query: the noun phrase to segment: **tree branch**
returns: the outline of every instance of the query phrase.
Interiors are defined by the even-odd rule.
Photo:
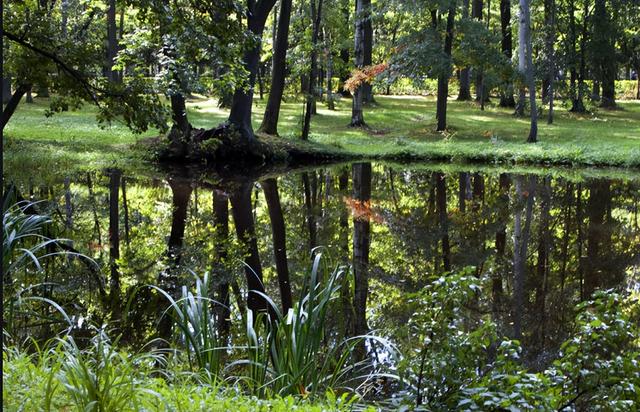
[[[10,32],[4,31],[2,35],[6,37],[10,40],[52,61],[63,71],[80,83],[91,100],[100,108],[100,103],[94,91],[117,97],[122,97],[122,94],[114,94],[103,89],[93,86],[88,82],[85,74],[71,67],[55,54],[31,44],[22,38]]]

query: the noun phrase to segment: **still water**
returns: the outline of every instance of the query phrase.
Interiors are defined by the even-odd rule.
[[[312,264],[312,251],[321,252],[328,268],[342,265],[350,268],[342,299],[335,302],[332,317],[348,335],[375,332],[393,339],[412,315],[405,298],[445,274],[466,270],[483,283],[480,299],[503,335],[521,337],[527,362],[534,367],[544,364],[571,330],[574,306],[600,288],[636,288],[640,274],[639,179],[571,179],[549,175],[518,175],[494,172],[454,172],[433,166],[356,163],[258,174],[240,173],[206,174],[185,169],[142,175],[116,170],[54,176],[45,185],[30,179],[15,182],[21,196],[38,202],[36,208],[53,216],[56,236],[66,238],[68,247],[94,259],[101,269],[91,269],[76,258],[46,262],[44,273],[25,273],[19,283],[26,285],[47,282],[41,292],[74,313],[123,333],[123,341],[138,345],[164,333],[157,321],[165,306],[146,285],[153,284],[174,292],[193,283],[194,276],[210,271],[215,299],[230,305],[228,329],[240,318],[235,312],[261,303],[245,297],[248,283],[260,278],[267,294],[279,303],[292,297],[295,302]],[[52,327],[40,333],[53,333]]]

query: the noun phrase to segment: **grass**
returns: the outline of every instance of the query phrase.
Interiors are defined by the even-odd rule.
[[[475,103],[450,100],[448,108],[449,130],[445,133],[435,133],[435,98],[419,96],[376,96],[377,103],[365,110],[365,119],[370,127],[363,129],[349,127],[350,99],[339,99],[336,111],[328,111],[323,103],[318,102],[318,115],[313,118],[311,130],[311,143],[300,145],[298,139],[303,104],[292,99],[283,104],[279,128],[282,139],[261,137],[272,144],[294,146],[304,151],[324,151],[337,154],[388,160],[428,160],[489,163],[633,167],[640,168],[640,101],[620,102],[621,110],[611,111],[600,110],[592,114],[576,115],[561,107],[557,109],[554,125],[549,125],[541,117],[539,128],[539,144],[525,144],[529,123],[527,119],[513,117],[511,109],[489,106],[482,112]],[[21,104],[6,128],[6,165],[12,172],[42,170],[111,167],[140,167],[147,160],[139,146],[133,150],[131,144],[143,138],[158,135],[154,130],[142,135],[134,135],[121,123],[100,129],[95,120],[95,109],[87,105],[80,111],[58,114],[50,118],[44,116],[47,100],[37,100],[35,104]],[[218,108],[214,99],[194,98],[188,102],[190,119],[195,127],[214,127],[228,117],[228,111]],[[256,98],[253,117],[254,128],[258,129],[266,101]]]

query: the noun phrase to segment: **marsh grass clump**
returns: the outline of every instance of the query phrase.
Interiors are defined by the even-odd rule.
[[[236,363],[246,365],[248,372],[246,381],[251,391],[263,396],[270,393],[280,395],[296,394],[314,397],[328,390],[358,393],[356,385],[365,385],[367,380],[374,379],[380,374],[372,365],[369,359],[358,359],[355,348],[367,341],[371,344],[384,346],[391,352],[396,351],[389,342],[379,337],[372,336],[360,336],[345,338],[329,332],[327,322],[327,313],[332,303],[338,299],[345,268],[337,268],[331,271],[321,263],[321,253],[315,255],[312,268],[297,303],[285,313],[281,312],[275,302],[267,296],[263,295],[270,307],[269,311],[256,314],[249,311],[246,321],[246,332],[248,359]]]

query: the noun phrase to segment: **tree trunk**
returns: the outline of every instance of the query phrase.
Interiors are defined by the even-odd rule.
[[[1,80],[2,82],[2,104],[7,104],[10,100],[12,96],[11,89],[11,80],[12,79],[3,77]]]
[[[496,261],[498,265],[498,269],[492,273],[492,292],[494,312],[497,312],[502,302],[503,290],[502,277],[507,275],[507,268],[505,264],[506,235],[509,195],[510,180],[508,174],[502,173],[499,177],[499,187],[500,193],[498,197],[499,201],[499,210],[503,213],[499,213],[498,224],[495,235]]]
[[[68,230],[73,230],[73,208],[71,196],[70,182],[70,178],[66,177],[64,180],[64,187],[65,195],[64,193],[65,205],[65,228]]]
[[[358,1],[362,1],[364,6],[363,9],[364,15],[361,17],[364,19],[363,24],[363,48],[364,46],[363,66],[370,66],[372,63],[373,39],[372,17],[371,10],[371,0],[355,0]],[[362,86],[363,92],[363,103],[365,104],[374,103],[374,97],[371,83],[366,83]]]
[[[545,325],[547,316],[546,311],[546,296],[548,291],[549,259],[550,251],[553,250],[552,246],[552,238],[550,234],[550,213],[551,187],[550,178],[547,176],[543,178],[540,193],[540,223],[538,227],[537,268],[537,274],[535,304],[535,311],[538,316],[538,331],[539,347],[544,347],[544,343],[546,338],[546,330]]]
[[[451,271],[451,262],[450,264],[451,257],[448,227],[447,206],[447,197],[446,178],[444,174],[440,172],[435,174],[436,184],[436,198],[441,236],[442,258],[444,271],[448,272]]]
[[[524,296],[526,261],[534,198],[535,184],[535,176],[530,177],[531,182],[528,190],[523,187],[523,177],[519,176],[515,178],[516,197],[516,201],[514,223],[514,232],[513,236],[514,244],[514,296],[513,300],[514,332],[514,338],[520,340],[522,337],[522,315],[525,301]],[[526,203],[525,210],[525,220],[523,226],[522,215],[523,203]]]
[[[308,172],[302,172],[302,178],[306,216],[306,221],[308,230],[309,238],[309,250],[314,249],[317,245],[316,224],[315,217],[315,213],[313,209],[313,204],[310,181],[309,179]]]
[[[571,112],[580,113],[587,112],[583,102],[583,96],[585,88],[586,70],[586,49],[588,30],[589,3],[587,0],[583,0],[584,5],[583,14],[582,33],[580,43],[580,55],[579,72],[577,77],[578,83],[577,90],[577,94],[572,104]],[[573,5],[573,2],[569,4]]]
[[[160,273],[158,284],[164,290],[174,299],[179,299],[180,287],[178,276],[180,272],[179,267],[182,259],[184,236],[189,202],[192,192],[192,186],[185,182],[175,180],[170,178],[168,181],[172,194],[172,215],[170,235],[167,244],[167,268]],[[161,319],[158,328],[159,337],[168,340],[171,336],[173,323],[169,315],[165,314]],[[159,304],[158,309],[161,314],[167,306]]]
[[[445,131],[447,126],[446,119],[447,102],[448,94],[448,89],[450,73],[450,66],[446,71],[438,76],[437,107],[436,113],[437,121],[437,131]],[[449,9],[447,19],[444,47],[445,56],[451,57],[455,14],[455,3]]]
[[[230,113],[228,121],[235,129],[239,133],[241,138],[244,143],[252,142],[255,138],[252,125],[251,115],[253,100],[253,91],[259,66],[261,45],[260,41],[257,41],[244,52],[243,61],[244,67],[249,75],[248,88],[245,89],[244,85],[237,87],[234,94]],[[248,29],[257,39],[261,40],[267,17],[277,0],[259,0],[256,2],[250,2],[247,11]]]
[[[457,100],[460,101],[466,101],[471,100],[470,83],[470,71],[468,67],[466,67],[460,70],[459,81],[459,88]],[[463,0],[462,9],[462,18],[464,19],[468,18],[469,8],[469,0]]]
[[[244,246],[248,253],[245,259],[245,272],[248,292],[247,301],[247,308],[255,312],[262,311],[266,311],[268,307],[266,301],[263,296],[255,292],[263,293],[265,291],[262,280],[262,269],[258,249],[251,203],[252,183],[242,183],[230,196],[232,208],[232,213],[238,239]]]
[[[347,205],[344,203],[340,209],[339,222],[339,236],[338,240],[340,248],[340,264],[347,266],[350,264],[349,229],[349,213]],[[352,320],[354,316],[354,311],[352,302],[351,291],[349,287],[347,287],[349,279],[346,279],[345,284],[340,291],[340,297],[342,309],[344,317],[344,325],[343,329],[345,336],[350,336],[353,332]],[[350,194],[348,189],[349,183],[349,167],[342,167],[338,179],[338,188],[340,196],[346,200]]]
[[[213,199],[214,222],[216,230],[216,251],[213,266],[213,271],[220,280],[217,289],[218,301],[223,305],[215,305],[218,311],[217,324],[222,336],[227,336],[231,328],[229,291],[230,283],[224,265],[227,258],[227,246],[229,239],[229,225],[228,196],[224,193],[214,189],[212,195]]]
[[[617,33],[614,20],[608,11],[606,5],[606,0],[595,0],[592,47],[598,51],[595,55],[595,61],[597,78],[602,88],[602,92],[600,106],[604,108],[616,108],[615,95],[615,82],[617,69],[616,64],[616,49],[615,44]]]
[[[369,20],[371,4],[370,0],[356,0],[355,33],[355,43],[354,62],[357,69],[361,69],[367,64],[365,53],[367,37],[366,32],[366,22]],[[363,105],[366,91],[362,84],[355,91],[352,103],[351,127],[360,127],[366,125],[364,120],[362,107]]]
[[[330,33],[325,35],[325,44],[326,66],[326,76],[327,98],[327,108],[330,110],[335,110],[335,102],[333,94],[332,78],[333,76],[333,58],[331,50],[331,38]]]
[[[110,294],[111,306],[114,310],[119,307],[120,299],[120,278],[119,269],[117,261],[120,257],[119,248],[120,250],[119,223],[119,186],[121,178],[121,171],[118,169],[113,169],[109,171],[110,182],[109,187],[110,191],[109,200],[109,234],[110,252],[109,256],[110,276]]]
[[[519,0],[519,7],[518,44],[518,71],[522,79],[519,90],[515,114],[520,117],[524,117],[525,113],[526,99],[526,95],[527,71],[526,56],[525,49],[526,51],[527,40],[526,31],[524,27],[525,23],[525,16],[523,10],[523,3],[527,0]]]
[[[500,0],[500,6],[501,36],[501,51],[511,62],[512,56],[512,51],[513,47],[512,40],[511,13],[511,0]],[[513,95],[513,84],[509,82],[502,88],[499,105],[502,107],[515,107],[515,101]]]
[[[176,146],[176,149],[181,152],[186,151],[186,144],[191,136],[191,126],[188,120],[185,98],[180,92],[176,92],[170,96],[170,99],[173,124],[170,136],[171,143]]]
[[[529,135],[527,139],[528,144],[537,142],[537,115],[535,95],[535,82],[533,62],[532,51],[532,42],[530,28],[530,0],[519,0],[520,8],[520,20],[519,29],[521,33],[520,37],[524,42],[519,47],[524,55],[526,61],[525,70],[523,73],[526,79],[529,91],[530,113],[531,122]]]
[[[7,103],[4,109],[0,118],[0,130],[4,129],[4,128],[14,113],[21,99],[27,91],[31,90],[31,85],[27,84],[22,84],[17,87],[15,91]]]
[[[607,205],[611,197],[610,183],[603,180],[599,180],[589,184],[589,199],[586,206],[586,212],[588,220],[587,235],[587,244],[586,261],[584,279],[584,294],[585,298],[590,298],[593,292],[597,289],[602,286],[606,276],[606,268],[603,262],[603,255],[610,253],[610,249],[606,247],[607,243],[606,239],[608,235],[607,225],[605,219],[607,215]]]
[[[353,257],[354,287],[354,331],[356,336],[366,334],[368,330],[366,315],[367,309],[368,283],[370,239],[370,216],[366,213],[362,215],[354,218]],[[353,178],[353,198],[361,204],[368,204],[371,197],[371,191],[372,169],[370,163],[359,163],[352,166]],[[364,348],[363,345],[359,348],[360,356],[364,355]]]
[[[343,69],[340,74],[340,84],[339,90],[343,97],[352,97],[351,93],[343,87],[345,83],[349,77],[349,72],[348,68],[350,63],[350,48],[343,46],[340,51],[340,58],[343,64]],[[348,27],[350,18],[349,3],[348,1],[344,1],[341,10],[344,20],[344,24]]]
[[[554,50],[555,36],[555,21],[556,5],[555,0],[545,0],[545,18],[548,32],[547,35],[547,43],[546,45],[548,57],[548,63],[547,61],[548,69],[547,77],[548,87],[548,95],[549,109],[547,123],[552,125],[553,121],[554,107],[554,92],[555,70],[555,54]]]
[[[106,72],[108,80],[114,82],[119,82],[119,77],[117,73],[113,68],[117,54],[118,48],[118,43],[116,35],[116,0],[108,0],[107,19],[107,53]]]
[[[315,84],[317,77],[317,49],[319,33],[319,29],[322,11],[322,4],[323,0],[318,0],[317,10],[315,0],[310,1],[312,25],[312,31],[310,63],[310,71],[309,75],[308,88],[306,92],[306,103],[302,134],[302,140],[308,140],[308,136],[310,130],[311,114],[315,112]]]
[[[125,241],[127,248],[130,246],[130,234],[129,215],[127,198],[126,191],[126,180],[125,176],[122,176],[122,187],[123,209],[124,218],[125,234]]]
[[[483,74],[481,69],[477,68],[474,68],[475,78],[475,86],[476,96],[475,100],[482,103],[484,100]],[[472,18],[473,18],[479,21],[483,21],[483,0],[472,0]]]
[[[262,186],[267,204],[270,218],[273,238],[273,248],[281,299],[283,314],[286,314],[292,306],[292,296],[289,276],[286,247],[286,229],[276,181],[275,179],[271,178],[262,182]]]

